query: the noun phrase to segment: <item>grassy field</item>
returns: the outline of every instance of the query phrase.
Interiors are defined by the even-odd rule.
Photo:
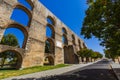
[[[67,66],[69,65],[62,64],[58,64],[60,65],[52,66],[39,66],[28,68],[21,70],[0,70],[0,79],[11,77],[16,76],[27,74],[38,72],[52,69],[63,67]]]

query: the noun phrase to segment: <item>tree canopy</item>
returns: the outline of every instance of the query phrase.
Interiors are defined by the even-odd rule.
[[[0,53],[0,60],[1,58],[0,63],[1,68],[5,67],[3,66],[5,65],[9,65],[16,64],[17,60],[17,55],[13,52],[9,51],[5,51],[5,52]],[[8,34],[4,36],[3,37],[1,41],[1,44],[6,45],[13,46],[17,46],[18,47],[19,46],[17,38],[12,34]],[[13,67],[13,66],[12,65],[12,67]],[[15,66],[14,65],[14,67],[15,67]]]
[[[19,46],[19,44],[17,38],[12,34],[8,34],[4,36],[3,37],[1,41],[1,44],[5,45],[14,46]]]
[[[45,53],[50,53],[50,46],[51,46],[49,42],[47,40],[45,43]]]
[[[120,19],[119,21],[120,17],[120,0],[88,0],[89,7],[86,12],[86,16],[84,20],[83,26],[81,32],[82,35],[84,35],[84,38],[90,39],[93,35],[94,36],[100,40],[102,42],[99,44],[106,47],[106,50],[112,51],[112,54],[116,55],[120,55]]]
[[[78,54],[78,55],[83,58],[89,58],[90,57],[95,59],[100,58],[104,57],[103,56],[101,53],[94,51],[90,49],[88,49],[84,48],[86,49],[82,49],[76,53]]]

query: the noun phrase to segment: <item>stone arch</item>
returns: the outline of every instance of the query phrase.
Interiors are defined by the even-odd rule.
[[[67,35],[63,34],[62,39],[63,37],[62,41],[64,45],[68,45],[68,42]]]
[[[75,37],[72,33],[72,41],[73,45],[76,45],[75,41]]]
[[[83,44],[83,48],[87,48],[84,42]]]
[[[28,9],[33,10],[34,6],[33,2],[31,0],[24,0],[25,1],[24,3],[21,2],[21,0],[18,0],[18,2],[25,6],[25,7],[27,7]],[[26,4],[29,4],[27,6],[25,5],[25,2],[26,2]],[[28,6],[29,5],[29,7]],[[30,7],[30,8],[29,8]]]
[[[46,29],[46,36],[47,34],[47,27],[49,27],[51,29],[52,33],[50,38],[56,39],[55,38],[55,31],[54,27],[50,24],[47,24]]]
[[[45,53],[51,54],[55,54],[55,45],[53,39],[49,38],[47,38],[47,40],[45,42]]]
[[[48,16],[47,19],[48,24],[50,24],[54,26],[55,26],[55,20],[50,16]]]
[[[33,11],[34,6],[33,2],[30,0],[26,0],[30,5],[32,8]]]
[[[30,27],[30,24],[32,19],[32,15],[31,11],[22,5],[18,4],[13,8],[15,9],[19,9],[23,11],[27,14],[29,18],[28,25],[26,26]]]
[[[67,35],[67,31],[63,26],[62,31],[62,33]]]
[[[79,64],[79,56],[76,54],[74,54],[75,59],[74,57],[75,63],[74,61],[75,64]]]
[[[81,41],[78,39],[79,50],[83,49],[81,47]]]
[[[64,63],[69,63],[69,57],[68,46],[65,46],[63,47],[64,51]]]
[[[54,65],[54,57],[50,56],[46,56],[45,58],[45,62],[44,65]]]
[[[65,28],[63,26],[62,30],[63,36],[62,37],[62,41],[64,45],[68,45],[67,32]]]
[[[25,49],[28,37],[28,33],[27,29],[23,26],[17,23],[12,23],[8,25],[7,25],[6,29],[11,28],[16,28],[22,31],[24,35],[24,39],[22,47],[23,48]]]
[[[17,69],[21,68],[22,63],[23,59],[22,55],[17,51],[15,50],[4,50],[6,51],[2,51],[1,50],[0,55],[5,53],[6,52],[10,52],[14,53],[17,57],[16,63],[14,64],[12,64],[15,69]]]

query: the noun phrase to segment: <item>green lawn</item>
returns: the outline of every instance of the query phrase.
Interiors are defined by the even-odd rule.
[[[62,64],[58,64],[60,65],[52,66],[39,66],[28,68],[21,70],[0,70],[0,79],[11,77],[16,76],[27,74],[32,73],[43,71],[57,68],[68,66],[69,65]]]

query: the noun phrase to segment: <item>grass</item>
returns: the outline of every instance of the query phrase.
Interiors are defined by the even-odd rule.
[[[27,74],[38,72],[52,69],[63,67],[67,66],[69,65],[62,64],[58,64],[60,65],[52,66],[38,66],[22,69],[24,70],[0,70],[0,79],[2,79],[10,77],[22,75]]]

